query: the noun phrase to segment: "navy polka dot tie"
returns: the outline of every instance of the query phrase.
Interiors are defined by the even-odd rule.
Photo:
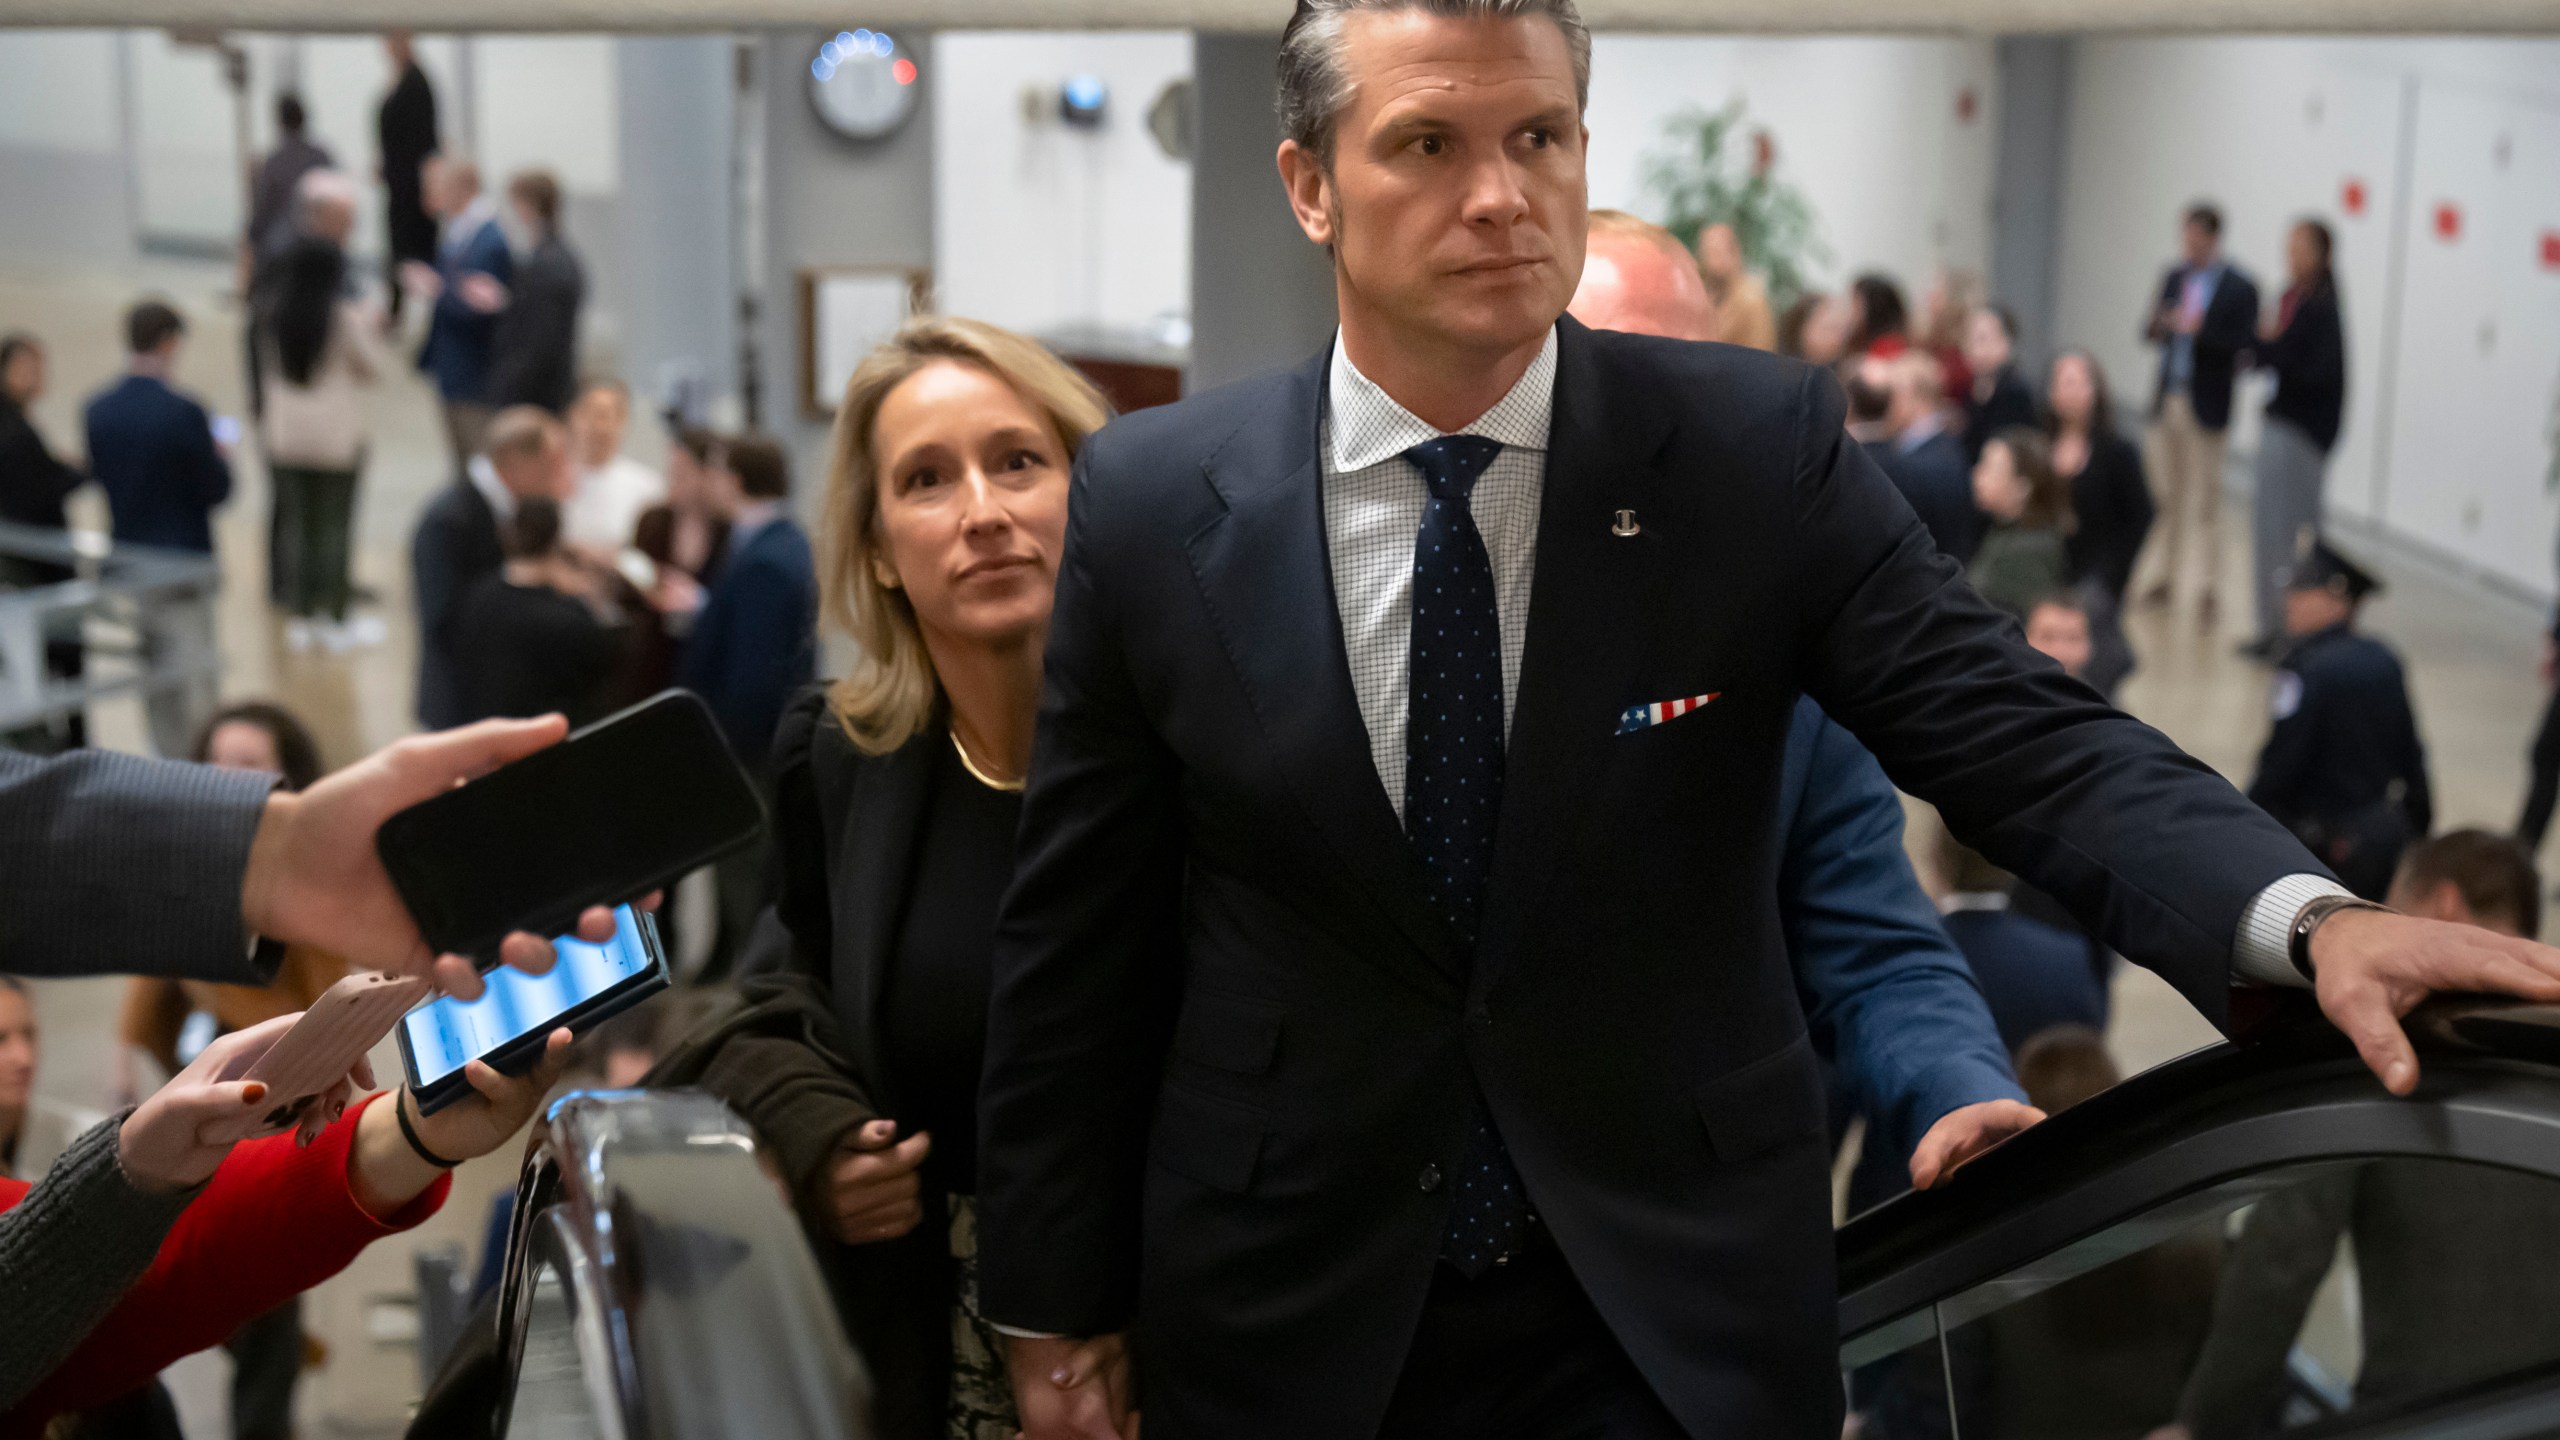
[[[1497,601],[1488,554],[1471,514],[1471,489],[1502,446],[1479,436],[1452,435],[1405,450],[1431,492],[1416,543],[1409,667],[1404,822],[1435,904],[1457,937],[1461,954],[1471,959],[1492,862],[1504,772],[1504,701]],[[1470,1277],[1508,1259],[1523,1247],[1535,1218],[1524,1189],[1489,1115],[1478,1101],[1440,1256]]]

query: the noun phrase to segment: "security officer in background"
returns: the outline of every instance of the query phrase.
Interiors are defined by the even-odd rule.
[[[2273,676],[2272,727],[2248,796],[2296,833],[2357,895],[2381,901],[2406,845],[2428,833],[2433,809],[2425,762],[2400,660],[2388,646],[2353,629],[2359,605],[2381,587],[2378,579],[2319,540],[2307,540],[2286,581],[2285,622],[2290,648]]]

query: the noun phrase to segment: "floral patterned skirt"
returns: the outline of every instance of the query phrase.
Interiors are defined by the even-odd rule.
[[[950,1253],[956,1263],[957,1286],[952,1313],[953,1370],[947,1425],[948,1440],[1013,1440],[1021,1428],[1004,1359],[1004,1338],[980,1313],[978,1300],[976,1207],[973,1197],[949,1196],[948,1212]]]

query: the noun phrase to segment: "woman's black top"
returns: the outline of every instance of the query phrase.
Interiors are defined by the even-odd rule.
[[[2346,360],[2341,311],[2334,284],[2322,280],[2288,299],[2290,314],[2276,337],[2259,342],[2254,353],[2258,364],[2276,372],[2277,391],[2264,410],[2267,418],[2286,420],[2304,431],[2324,453],[2333,447],[2341,429],[2346,386]]]
[[[577,724],[604,714],[607,686],[622,659],[626,630],[599,620],[583,601],[549,588],[513,585],[501,573],[484,577],[467,592],[456,617],[455,646],[463,694],[470,718],[531,717],[558,711]]]
[[[927,1130],[933,1137],[927,1168],[948,1192],[974,1194],[977,1102],[990,992],[992,943],[998,908],[1012,869],[1013,844],[1022,808],[1021,793],[996,790],[967,773],[950,741],[937,730],[940,745],[918,834],[914,867],[882,992],[881,1038],[885,1071],[894,1077],[901,1135]]]
[[[2109,429],[2092,435],[2087,463],[2069,478],[2077,528],[2067,542],[2072,578],[2097,579],[2120,604],[2156,514],[2139,449],[2127,438]]]
[[[1996,371],[1989,394],[1976,402],[1968,395],[1969,407],[1963,442],[1968,460],[1978,461],[1987,442],[2003,430],[2017,426],[2033,427],[2037,421],[2035,398],[2013,364]]]

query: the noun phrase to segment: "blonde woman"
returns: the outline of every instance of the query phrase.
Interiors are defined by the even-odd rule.
[[[1011,1440],[1018,1428],[997,1340],[974,1311],[975,1114],[997,906],[1009,877],[1067,509],[1069,465],[1109,410],[1091,384],[1034,342],[973,320],[933,318],[913,322],[864,361],[850,380],[835,430],[818,572],[826,621],[858,643],[862,656],[848,676],[802,697],[784,717],[773,750],[782,916],[794,942],[788,972],[745,984],[746,1010],[696,1037],[682,1065],[745,1114],[775,1154],[835,1278],[840,1306],[879,1388],[874,1432],[884,1440]]]

